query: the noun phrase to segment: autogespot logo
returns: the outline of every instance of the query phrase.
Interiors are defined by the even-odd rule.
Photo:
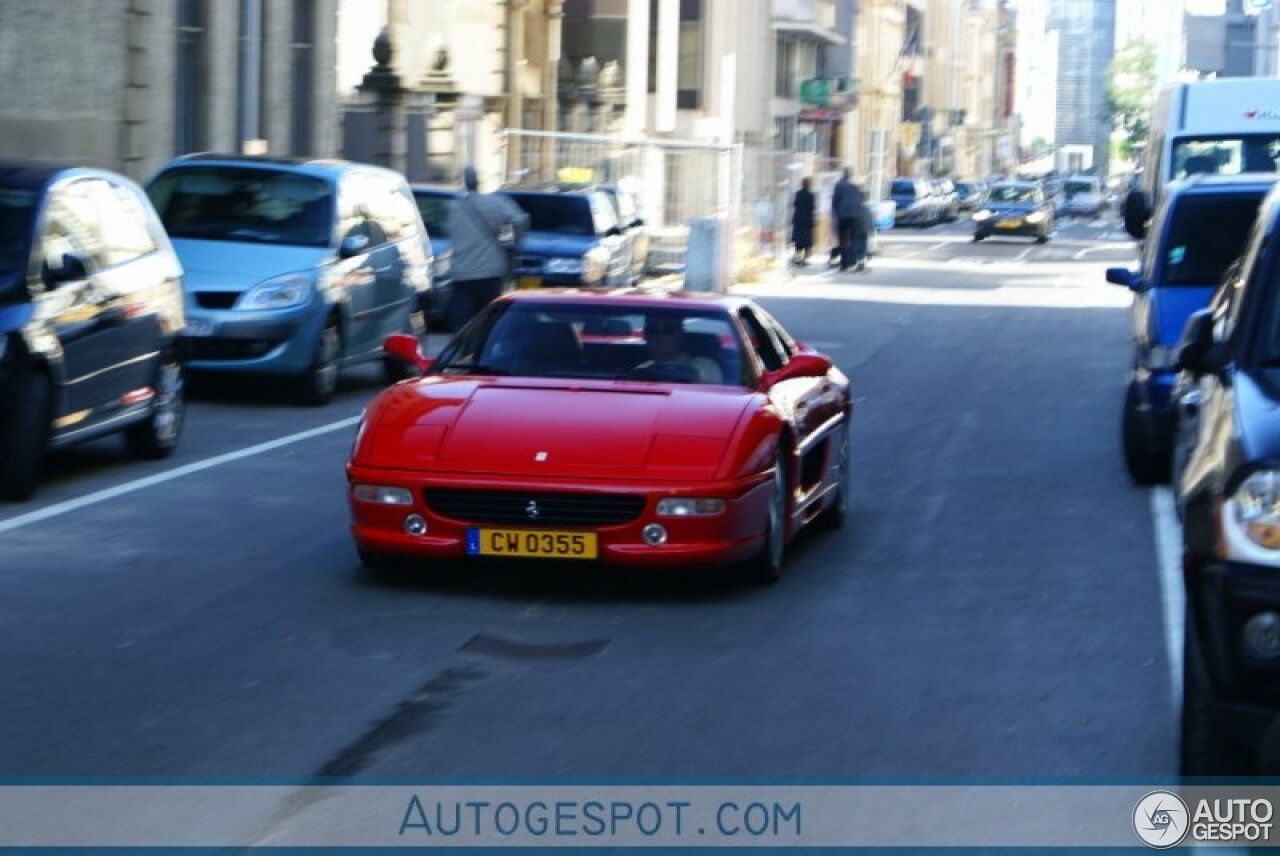
[[[1189,827],[1189,817],[1187,806],[1179,796],[1167,791],[1155,791],[1144,796],[1134,809],[1133,824],[1135,832],[1144,843],[1153,848],[1164,849],[1176,846],[1186,837]]]

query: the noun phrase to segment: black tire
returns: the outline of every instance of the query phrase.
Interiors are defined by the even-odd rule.
[[[1127,390],[1123,407],[1122,424],[1122,441],[1124,457],[1127,470],[1135,483],[1142,486],[1148,486],[1163,483],[1169,479],[1169,456],[1152,450],[1138,409],[1138,392],[1134,385],[1130,384]]]
[[[394,570],[403,566],[402,561],[397,557],[371,551],[357,547],[356,552],[363,565],[369,568],[381,570]]]
[[[759,584],[774,584],[781,578],[785,559],[786,518],[789,511],[789,504],[787,500],[789,477],[786,461],[786,451],[782,450],[779,455],[772,484],[769,514],[766,520],[765,541],[758,555],[747,562],[744,570],[747,580]]]
[[[973,242],[981,242],[986,237],[984,234],[976,233],[972,237]]]
[[[1232,738],[1222,719],[1198,641],[1192,613],[1187,610],[1184,636],[1183,691],[1181,712],[1180,773],[1186,777],[1217,776],[1252,776],[1254,766],[1248,754]]]
[[[1049,233],[1045,232],[1036,236],[1035,243],[1040,244],[1044,244],[1049,242],[1050,238]]]
[[[391,384],[408,379],[418,377],[419,373],[416,368],[399,359],[384,356],[381,360],[384,380],[387,384]],[[420,302],[408,318],[406,333],[415,337],[420,344],[429,327],[425,308]]]
[[[840,480],[835,501],[820,513],[814,522],[818,527],[827,530],[836,530],[842,528],[845,524],[847,516],[847,505],[849,478],[848,466],[849,462],[849,429],[846,423],[843,443],[838,452],[839,457],[837,462],[840,472]]]
[[[42,372],[17,368],[22,374],[14,379],[15,386],[12,412],[0,415],[0,501],[22,501],[28,499],[34,494],[42,472],[50,426],[52,392],[48,377]]]
[[[341,335],[336,318],[329,318],[318,337],[311,364],[306,371],[297,381],[297,398],[302,403],[314,406],[323,406],[331,400],[336,389],[342,345]]]
[[[173,355],[167,355],[157,368],[155,384],[155,397],[151,411],[145,420],[129,428],[125,433],[126,444],[133,455],[140,458],[156,460],[169,457],[177,447],[181,436],[185,414],[185,378],[181,364]]]

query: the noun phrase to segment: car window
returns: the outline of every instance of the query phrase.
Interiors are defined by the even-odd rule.
[[[1177,199],[1172,210],[1158,259],[1157,280],[1160,284],[1174,286],[1192,285],[1205,286],[1219,283],[1228,266],[1241,255],[1255,220],[1261,199],[1261,194],[1204,195],[1190,194]]]
[[[593,217],[595,221],[595,227],[597,234],[602,234],[619,225],[618,216],[613,204],[604,193],[592,193],[590,197]]]
[[[916,188],[914,183],[910,181],[896,180],[892,182],[891,190],[891,194],[903,196],[912,196],[916,195]]]
[[[530,217],[529,231],[546,232],[577,236],[594,236],[596,232],[592,208],[585,194],[548,194],[512,193],[508,196]]]
[[[1025,185],[996,185],[991,189],[988,199],[992,202],[1007,202],[1014,203],[1039,202],[1043,200],[1043,196],[1038,188]]]
[[[1194,174],[1232,175],[1247,172],[1275,173],[1280,162],[1280,137],[1273,135],[1253,135],[1221,138],[1180,139],[1174,143],[1172,151],[1172,179],[1179,179]]]
[[[125,263],[158,250],[151,232],[151,222],[143,202],[133,189],[119,184],[104,182],[105,187],[97,193],[104,247],[104,266]]]
[[[783,366],[786,361],[786,357],[781,346],[765,324],[748,308],[744,308],[738,313],[748,337],[748,345],[756,354],[767,371],[773,371]]]
[[[437,238],[449,238],[449,219],[453,198],[443,194],[437,194],[417,193],[415,197],[416,204],[425,226],[431,236]]]
[[[369,210],[371,217],[379,226],[387,241],[394,242],[413,237],[419,233],[420,216],[411,196],[389,180],[381,176],[373,176],[369,186]]]
[[[70,187],[64,186],[54,190],[47,203],[43,225],[36,249],[38,265],[48,269],[60,268],[65,255],[74,255],[85,261],[91,271],[98,266],[97,260],[101,255],[101,242],[92,208],[83,204],[83,198],[73,193],[69,193]]]
[[[318,178],[285,170],[212,165],[176,167],[160,175],[148,186],[148,194],[171,238],[303,246],[328,247],[333,235],[332,192],[329,184]]]
[[[0,187],[0,281],[17,281],[26,274],[31,251],[30,245],[35,222],[39,197],[36,191],[25,189],[13,189]]]

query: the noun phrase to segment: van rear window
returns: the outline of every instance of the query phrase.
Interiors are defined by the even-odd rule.
[[[1280,135],[1254,135],[1216,138],[1179,139],[1173,144],[1171,165],[1172,169],[1171,179],[1175,180],[1198,174],[1234,175],[1244,173],[1275,173],[1280,167]]]

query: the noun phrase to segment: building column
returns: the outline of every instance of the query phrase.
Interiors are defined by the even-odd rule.
[[[651,0],[628,0],[625,82],[626,101],[625,128],[630,133],[639,135],[644,133],[648,123],[648,79]]]
[[[680,13],[680,0],[658,0],[658,29],[655,128],[659,133],[670,133],[676,130],[677,109]]]

